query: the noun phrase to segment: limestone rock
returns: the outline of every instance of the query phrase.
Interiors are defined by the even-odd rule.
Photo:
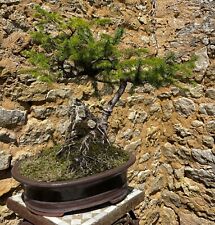
[[[186,128],[185,128],[180,124],[176,124],[173,126],[177,135],[179,135],[179,136],[184,138],[185,137],[191,136],[192,134],[190,130]]]
[[[150,176],[151,171],[149,170],[145,170],[140,172],[139,171],[138,178],[138,183],[140,183],[140,184],[145,182],[148,176]]]
[[[0,130],[0,142],[9,143],[17,143],[17,140],[15,132],[9,130],[4,128],[3,128],[1,129]]]
[[[192,149],[192,155],[195,160],[201,164],[205,165],[209,163],[215,164],[215,156],[211,150],[206,150],[196,149]]]
[[[201,127],[205,124],[203,122],[198,120],[195,120],[191,122],[191,125],[196,128]]]
[[[207,52],[207,47],[204,47],[200,49],[195,53],[198,58],[197,59],[196,64],[195,62],[196,66],[195,70],[197,71],[201,71],[205,72],[207,69],[210,63],[209,58]]]
[[[206,123],[206,127],[207,131],[211,134],[215,134],[215,120],[212,120]]]
[[[163,189],[165,185],[164,178],[162,175],[160,175],[156,177],[151,183],[150,190],[149,188],[150,192],[150,195],[153,195],[160,191],[162,190],[160,189]]]
[[[163,208],[162,206],[162,209],[160,213],[160,218],[159,220],[160,224],[165,225],[163,224],[168,225],[166,224],[171,225],[169,224],[174,225],[179,225],[177,218],[177,215],[173,209],[169,208],[164,206]]]
[[[0,197],[7,193],[12,189],[18,187],[19,183],[15,180],[12,178],[6,178],[8,179],[4,179],[0,180]]]
[[[27,121],[27,113],[26,111],[14,110],[8,110],[1,107],[0,108],[0,126],[3,127],[7,127],[21,125],[25,124]]]
[[[211,136],[204,135],[202,139],[202,143],[209,148],[213,148],[214,144],[214,138]]]
[[[162,150],[162,154],[170,161],[172,161],[176,158],[175,153],[176,153],[176,149],[175,146],[167,142],[167,143],[164,144],[161,149]]]
[[[171,191],[165,190],[162,193],[162,197],[164,201],[167,206],[175,205],[177,207],[181,207],[181,203],[179,195],[178,195],[175,193]]]
[[[9,210],[6,205],[1,206],[0,204],[0,213],[1,217],[0,217],[0,221],[1,223],[1,219],[2,216],[4,218],[9,216],[13,214],[13,211]]]
[[[195,112],[195,103],[190,99],[183,97],[182,98],[178,98],[180,99],[174,101],[174,104],[177,112],[182,116],[188,117],[189,116]]]
[[[134,131],[131,129],[129,128],[122,134],[122,138],[126,139],[124,140],[129,140],[133,137]]]
[[[24,159],[32,157],[34,154],[32,152],[28,151],[24,150],[26,151],[20,151],[16,152],[16,154],[12,157],[11,164],[13,167],[17,161],[24,160]]]
[[[54,125],[47,120],[43,120],[42,122],[35,119],[32,119],[28,124],[25,129],[25,133],[21,136],[19,142],[21,145],[36,144],[40,144],[46,142],[51,139],[52,135],[54,131]]]
[[[210,98],[214,100],[215,100],[215,88],[208,88],[206,91],[205,96],[206,94],[206,97]]]
[[[202,103],[201,105],[200,103],[199,109],[200,113],[205,114],[211,116],[215,116],[215,104],[213,103]]]
[[[134,152],[137,148],[138,147],[142,144],[142,142],[140,138],[139,140],[132,142],[129,144],[125,146],[125,151],[132,152]]]
[[[4,48],[7,48],[14,52],[14,53],[18,53],[24,49],[29,43],[30,39],[29,35],[24,32],[22,32],[16,31],[18,32],[14,32],[5,39],[4,40],[2,44],[3,49]]]
[[[35,107],[36,106],[32,107],[32,112],[34,113],[34,117],[38,119],[45,119],[51,115],[55,110],[53,107],[47,107],[39,106]]]
[[[58,97],[64,99],[70,97],[72,92],[71,89],[69,89],[63,88],[65,89],[50,90],[47,94],[46,99],[49,101],[55,101]]]
[[[0,0],[0,4],[9,4],[18,3],[21,1],[19,0]]]
[[[148,116],[148,114],[144,111],[133,111],[128,115],[128,119],[132,121],[134,123],[143,123],[147,120]]]
[[[0,153],[0,171],[3,170],[8,169],[10,166],[11,156],[12,158],[11,154],[4,153],[2,150]]]
[[[146,153],[140,157],[139,162],[139,163],[143,163],[149,160],[151,156],[150,155],[149,153]]]
[[[40,82],[36,82],[34,83],[33,83],[29,86],[21,86],[16,88],[16,92],[13,94],[17,96],[13,96],[20,101],[23,102],[39,102],[44,101],[46,100],[46,96],[50,88],[48,85],[48,84]]]
[[[95,128],[97,124],[94,120],[91,119],[87,121],[87,124],[89,128],[94,129]]]
[[[194,87],[190,88],[190,93],[191,97],[196,98],[198,98],[203,97],[204,93],[204,87],[201,85],[195,85]]]
[[[172,105],[172,101],[168,101],[166,102],[162,105],[163,119],[162,117],[163,121],[167,121],[171,118],[174,108],[173,103]]]
[[[214,167],[208,166],[203,167],[205,168],[197,169],[188,166],[186,167],[185,168],[185,176],[186,176],[196,181],[201,182],[207,186],[205,187],[214,188],[215,188],[215,172],[213,168]]]
[[[187,210],[180,210],[178,216],[179,214],[180,224],[181,225],[204,225],[202,224],[207,225],[214,225],[214,222],[207,220],[203,218],[199,217],[193,213]]]

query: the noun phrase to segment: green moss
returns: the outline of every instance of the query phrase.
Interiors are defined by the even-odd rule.
[[[129,159],[128,154],[120,149],[113,146],[106,147],[105,149],[98,144],[94,143],[91,147],[91,151],[88,152],[88,155],[83,158],[83,156],[80,156],[80,152],[73,150],[64,155],[60,158],[56,156],[60,148],[59,146],[44,150],[38,155],[30,158],[21,162],[20,167],[20,173],[24,176],[29,178],[33,180],[50,182],[53,181],[74,180],[79,178],[84,177],[105,171],[106,170],[114,168],[121,165]],[[80,169],[80,161],[83,160],[82,167]]]

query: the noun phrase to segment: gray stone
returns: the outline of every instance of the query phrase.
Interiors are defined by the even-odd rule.
[[[159,171],[163,171],[164,168],[170,176],[171,175],[173,174],[173,170],[171,165],[166,163],[164,163],[160,166],[159,170],[160,169]]]
[[[129,120],[134,121],[136,118],[137,112],[135,111],[133,111],[129,113],[128,118]]]
[[[166,92],[159,94],[157,97],[160,99],[166,99],[171,98],[172,94],[172,92]]]
[[[180,155],[178,156],[184,160],[190,160],[191,156],[191,149],[188,148],[183,146],[180,146],[177,151],[177,154]],[[184,162],[185,164],[185,161]]]
[[[0,127],[7,127],[20,125],[24,125],[26,123],[27,119],[27,115],[26,111],[14,110],[8,110],[1,107],[0,108]]]
[[[47,94],[46,99],[49,101],[54,101],[58,98],[60,98],[64,99],[70,97],[72,93],[71,89],[68,89],[64,88],[66,89],[62,89],[50,90]]]
[[[48,108],[41,106],[34,106],[36,107],[32,107],[32,112],[34,113],[34,117],[38,119],[45,119],[51,115],[55,110],[53,107],[46,107]]]
[[[195,103],[190,99],[183,97],[181,98],[180,98],[174,101],[174,104],[177,112],[182,116],[188,117],[189,116],[195,112]]]
[[[169,206],[174,205],[179,208],[180,208],[181,204],[180,197],[175,193],[171,191],[165,190],[162,193],[162,197],[166,205],[167,204]]]
[[[0,4],[9,4],[18,3],[21,1],[19,0],[0,0]]]
[[[202,143],[209,148],[213,148],[214,144],[214,138],[212,136],[208,136],[204,135],[202,139]]]
[[[163,189],[165,184],[164,183],[164,177],[162,175],[158,175],[160,176],[157,176],[151,183],[149,191],[150,189],[150,195],[153,195],[160,191],[162,190],[160,189]]]
[[[79,117],[81,121],[84,117],[85,119],[87,115],[86,113],[86,109],[84,105],[79,105],[81,106],[76,106],[76,118],[79,119]]]
[[[182,138],[189,136],[193,135],[192,134],[189,130],[189,129],[182,127],[182,125],[180,124],[176,124],[173,126],[175,130],[175,133],[181,137],[184,137]]]
[[[145,105],[149,105],[153,104],[156,100],[156,98],[151,96],[147,97],[143,95],[139,95],[135,96],[131,96],[127,97],[127,101],[129,106],[132,106],[136,104],[144,103]]]
[[[206,123],[206,130],[211,134],[215,134],[215,120],[213,120]]]
[[[70,119],[64,120],[63,118],[61,121],[60,119],[58,126],[56,127],[56,131],[60,132],[61,135],[64,135],[67,131],[68,128],[70,124]]]
[[[13,156],[11,161],[11,165],[14,166],[16,162],[22,160],[32,157],[34,154],[32,152],[20,151],[22,152],[18,152],[15,156]]]
[[[145,170],[138,173],[138,183],[142,183],[146,181],[147,177],[149,177],[149,176],[151,172],[150,170]]]
[[[208,45],[209,43],[209,39],[206,37],[202,39],[202,43],[205,45]]]
[[[0,170],[4,170],[9,168],[10,166],[11,156],[12,158],[11,154],[8,154],[2,151],[0,153]]]
[[[16,134],[13,132],[3,128],[4,129],[0,129],[0,142],[9,143],[17,143]]]
[[[25,85],[21,85],[17,87],[13,93],[14,100],[15,99],[17,99],[22,102],[41,102],[46,101],[46,96],[50,88],[46,83],[38,82],[34,82],[29,86]]]
[[[149,153],[146,153],[140,157],[139,163],[143,163],[149,160],[151,156],[150,155]]]
[[[214,225],[214,221],[210,221],[209,219],[205,219],[198,216],[194,213],[193,214],[192,210],[179,210],[178,214],[179,222],[178,224],[183,225]]]
[[[177,96],[180,92],[180,89],[177,87],[171,87],[171,91],[173,96]]]
[[[51,139],[53,134],[55,125],[53,125],[50,121],[46,120],[39,121],[35,119],[31,119],[27,125],[25,129],[26,129],[22,136],[21,136],[19,141],[20,145],[39,144],[44,143]]]
[[[199,163],[204,165],[212,163],[213,164],[215,164],[215,156],[211,150],[210,149],[206,150],[196,149],[192,149],[191,153],[192,153],[193,158]]]
[[[178,179],[179,180],[184,178],[184,167],[183,167],[179,169],[175,169],[174,172],[174,174],[177,180]]]
[[[170,161],[172,161],[177,158],[176,157],[175,153],[176,155],[176,150],[175,146],[171,144],[168,142],[164,144],[161,149],[162,151],[162,153],[164,156],[165,157]]]
[[[139,96],[131,96],[127,97],[127,101],[130,107],[131,106],[135,104],[142,103],[143,103],[145,99],[146,98],[142,95],[137,95]]]
[[[202,103],[201,105],[200,103],[199,109],[200,113],[205,114],[211,116],[215,116],[215,104],[213,103]]]
[[[87,124],[89,128],[94,129],[96,127],[97,123],[93,120],[91,120],[91,119],[87,121]]]
[[[65,105],[59,105],[56,109],[56,115],[62,117],[66,116],[67,115],[68,115],[70,108],[69,106]]]
[[[150,107],[149,111],[151,115],[157,112],[161,111],[161,107],[159,103],[155,103]]]
[[[122,138],[127,139],[125,140],[130,140],[132,138],[133,134],[133,130],[129,128],[130,129],[128,129],[122,134]]]
[[[191,122],[191,125],[196,128],[201,127],[205,124],[203,122],[198,120],[195,120]]]
[[[163,121],[167,121],[171,118],[174,108],[173,103],[172,105],[172,101],[169,101],[165,102],[162,106],[163,118],[162,116]]]
[[[136,122],[139,123],[143,123],[147,120],[148,116],[148,114],[144,111],[140,111],[142,112],[138,112],[136,119]]]
[[[155,89],[153,86],[147,83],[142,86],[136,87],[134,90],[135,93],[150,93],[154,91]]]
[[[214,167],[206,166],[204,167],[206,168],[196,169],[188,166],[186,167],[185,168],[185,176],[192,179],[196,181],[202,182],[204,184],[208,187],[211,188],[215,188],[215,172],[213,168]]]
[[[136,112],[138,111],[131,111],[133,112],[129,113],[128,118],[130,120],[134,123],[143,123],[147,120],[148,116],[146,112],[144,111]]]
[[[191,97],[198,98],[203,97],[204,93],[204,87],[201,85],[195,85],[194,87],[190,88],[190,93]]]
[[[215,100],[215,88],[208,88],[206,91],[205,96],[206,94],[206,97],[210,98],[214,100]]]
[[[195,53],[197,57],[198,57],[196,62],[195,65],[196,65],[195,70],[196,71],[201,72],[199,71],[205,72],[207,69],[210,63],[209,58],[207,52],[207,47],[204,47],[200,49]]]
[[[132,142],[129,144],[125,146],[125,151],[132,152],[134,152],[142,143],[141,139],[139,139],[139,140]]]

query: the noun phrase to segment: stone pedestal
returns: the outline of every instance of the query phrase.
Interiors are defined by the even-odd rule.
[[[21,194],[16,195],[9,198],[7,202],[7,206],[25,220],[21,224],[45,225],[106,225],[117,224],[117,221],[120,221],[119,224],[123,224],[126,219],[128,223],[124,224],[139,224],[132,210],[139,204],[143,201],[144,197],[144,193],[141,191],[136,189],[130,188],[130,192],[124,200],[119,203],[115,205],[105,205],[87,210],[75,212],[73,212],[66,214],[62,217],[51,217],[35,215],[27,209],[24,202],[23,202]]]

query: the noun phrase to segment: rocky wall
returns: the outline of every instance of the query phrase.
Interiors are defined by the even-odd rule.
[[[56,10],[66,16],[77,16],[89,18],[104,17],[112,18],[113,25],[105,28],[110,33],[116,26],[122,26],[126,28],[124,43],[135,47],[147,47],[152,53],[161,55],[170,50],[176,53],[183,60],[189,59],[192,54],[196,54],[198,58],[193,76],[197,84],[184,84],[184,88],[180,89],[174,86],[157,90],[148,84],[138,87],[129,86],[115,110],[110,122],[111,127],[110,132],[111,139],[115,141],[127,150],[136,153],[137,161],[130,171],[129,176],[131,185],[135,186],[145,191],[145,199],[137,209],[141,225],[161,224],[166,225],[196,225],[200,224],[209,225],[215,224],[215,78],[215,2],[211,0],[153,0],[149,1],[137,0],[124,0],[119,1],[105,0],[100,1],[94,0],[83,1],[69,0],[0,0],[0,66],[1,70],[0,79],[0,224],[18,224],[18,218],[5,207],[5,199],[20,190],[19,184],[11,178],[10,169],[16,160],[34,154],[45,147],[53,145],[62,141],[68,124],[68,111],[70,102],[75,98],[83,100],[90,106],[92,110],[96,111],[109,99],[112,89],[100,84],[101,99],[94,98],[91,84],[75,83],[48,84],[39,82],[28,75],[20,73],[20,69],[25,63],[25,59],[20,53],[25,47],[29,45],[30,39],[26,32],[33,28],[35,22],[33,18],[33,4],[40,4],[48,10]]]

